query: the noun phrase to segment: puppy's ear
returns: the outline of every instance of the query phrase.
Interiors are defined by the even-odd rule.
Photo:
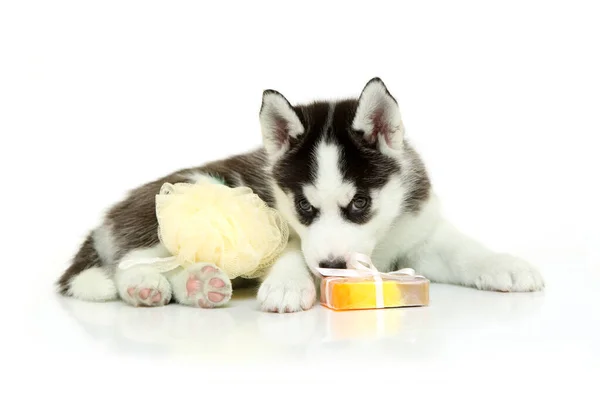
[[[289,149],[291,140],[298,137],[304,133],[305,129],[300,119],[291,105],[285,97],[278,92],[273,90],[266,90],[263,94],[261,110],[260,111],[260,121],[263,140],[263,144],[271,160],[275,160],[285,153]]]
[[[383,152],[395,153],[403,149],[404,129],[399,108],[397,102],[389,92],[382,80],[378,78],[373,78],[365,86],[359,98],[358,103],[357,110],[353,119],[352,128],[357,131],[362,132],[366,141],[373,145],[377,144],[378,148]]]

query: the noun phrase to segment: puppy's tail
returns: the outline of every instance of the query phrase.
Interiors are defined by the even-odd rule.
[[[108,300],[116,298],[117,294],[116,288],[113,280],[109,275],[108,268],[102,266],[102,261],[100,255],[95,247],[92,232],[86,238],[78,251],[73,258],[70,265],[63,273],[56,283],[57,291],[61,294],[67,296],[71,296],[85,300],[98,301]]]

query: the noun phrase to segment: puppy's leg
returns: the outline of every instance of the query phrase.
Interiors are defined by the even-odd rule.
[[[157,305],[165,304],[170,300],[172,295],[178,303],[197,307],[210,308],[224,304],[231,298],[232,290],[232,285],[227,275],[213,264],[205,263],[200,263],[184,268],[179,268],[162,274],[150,265],[141,265],[130,269],[117,271],[120,293],[124,299],[132,304]],[[122,262],[126,262],[154,258],[163,258],[172,256],[169,251],[160,243],[150,248],[141,250],[136,250],[128,254],[123,258]],[[153,301],[148,293],[153,293],[158,302]]]
[[[508,254],[495,253],[461,232],[445,220],[441,220],[425,244],[419,247],[409,258],[408,263],[415,265],[419,272],[436,282],[456,284],[473,287],[484,290],[511,292],[525,292],[542,290],[544,286],[544,281],[539,271],[526,261]]]
[[[122,300],[134,306],[161,306],[170,302],[172,293],[171,286],[166,277],[161,274],[156,268],[151,265],[140,265],[124,270],[116,269],[115,278],[118,292]],[[122,261],[132,261],[154,257],[165,257],[165,250],[162,245],[158,245],[151,248],[135,250],[127,254]]]
[[[261,285],[258,292],[258,298],[262,311],[281,312],[295,312],[309,309],[314,305],[316,298],[316,289],[314,279],[305,262],[298,242],[292,241],[288,246],[282,255],[275,263]]]
[[[172,286],[174,298],[178,303],[195,307],[210,308],[220,306],[228,302],[232,295],[232,284],[228,277],[223,271],[213,264],[207,263],[199,263],[185,268],[179,268],[166,274]]]
[[[118,295],[113,276],[114,267],[103,260],[97,250],[95,244],[95,234],[90,234],[86,239],[75,256],[70,265],[57,282],[57,288],[60,293],[82,300],[89,301],[108,301],[117,299]]]

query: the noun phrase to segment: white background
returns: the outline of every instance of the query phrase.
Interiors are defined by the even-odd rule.
[[[572,282],[596,279],[600,268],[598,191],[600,116],[600,17],[597,2],[567,1],[430,2],[224,1],[21,1],[0,2],[0,115],[4,274],[1,287],[6,311],[1,362],[11,367],[11,383],[41,393],[87,396],[106,392],[152,395],[176,368],[182,382],[171,379],[172,394],[201,399],[209,379],[200,379],[202,391],[190,376],[212,377],[207,366],[160,363],[137,357],[122,359],[73,334],[74,326],[59,316],[42,312],[42,305],[53,302],[52,285],[89,229],[97,223],[102,212],[132,187],[176,170],[251,149],[260,145],[258,114],[263,89],[280,90],[292,103],[314,99],[356,96],[371,77],[380,76],[399,102],[408,135],[424,158],[449,217],[459,226],[492,247],[525,256],[550,274]],[[545,354],[539,369],[516,372],[523,360],[543,355],[523,353],[523,359],[498,358],[484,369],[475,368],[453,381],[448,371],[436,375],[434,367],[448,368],[451,364],[411,366],[404,373],[455,386],[462,391],[538,393],[561,382],[580,388],[581,381],[556,379],[552,374],[591,371],[561,364],[560,355]],[[288,396],[308,376],[323,378],[324,370],[258,369],[235,372],[232,363],[228,372],[219,376],[230,381],[254,380],[251,370],[272,384],[289,382],[272,393]],[[37,330],[49,328],[54,333],[43,341]],[[572,338],[556,337],[564,350]],[[576,323],[598,318],[585,312]],[[385,367],[390,376],[402,376],[401,371]],[[341,363],[336,372],[355,366]],[[570,330],[591,329],[575,325]],[[529,384],[513,388],[520,380]]]

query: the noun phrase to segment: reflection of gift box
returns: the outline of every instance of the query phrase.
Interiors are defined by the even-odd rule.
[[[425,306],[429,305],[429,280],[421,276],[415,275],[413,270],[406,269],[389,273],[379,273],[368,260],[364,258],[355,258],[349,262],[349,269],[331,270],[320,269],[320,273],[326,276],[322,279],[321,288],[321,304],[333,310],[352,310],[402,307]],[[363,267],[361,263],[369,264],[369,267]]]
[[[329,312],[325,313],[325,329],[326,333],[323,340],[327,341],[362,340],[381,339],[387,337],[400,335],[401,330],[406,335],[405,315],[402,310],[398,309],[394,310],[367,310],[357,311],[353,313],[339,312]]]

